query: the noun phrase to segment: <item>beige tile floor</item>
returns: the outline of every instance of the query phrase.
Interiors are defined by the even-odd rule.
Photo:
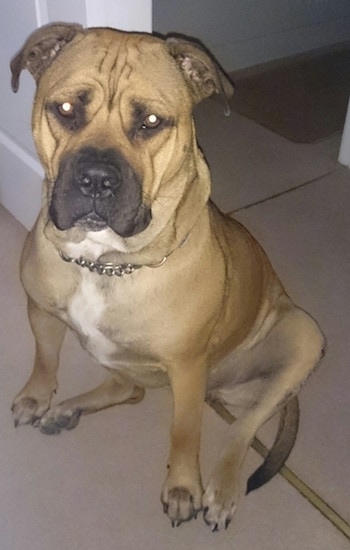
[[[169,394],[164,390],[150,391],[138,406],[122,406],[84,418],[76,429],[56,437],[48,437],[29,427],[14,429],[10,413],[11,399],[24,382],[31,368],[33,344],[25,313],[25,299],[18,280],[18,261],[26,230],[2,208],[0,214],[1,249],[0,294],[1,383],[0,390],[0,550],[190,550],[194,549],[277,550],[344,550],[350,548],[350,540],[281,476],[246,498],[228,531],[212,534],[200,518],[173,530],[161,510],[159,494],[165,470],[168,442],[168,428],[171,414]],[[328,337],[328,353],[320,368],[301,393],[302,420],[298,440],[287,465],[346,521],[350,523],[350,372],[349,368],[350,254],[350,172],[335,162],[339,136],[314,145],[293,144],[236,114],[226,119],[219,104],[207,101],[197,112],[199,138],[211,165],[214,179],[213,197],[223,210],[238,210],[236,215],[258,238],[267,250],[289,293],[318,319]],[[63,350],[58,399],[88,388],[100,379],[100,372],[80,348],[73,336],[69,334]],[[202,449],[203,475],[206,480],[227,430],[227,424],[208,407],[205,412]],[[247,474],[259,463],[259,456],[252,449],[246,465]],[[271,427],[267,426],[260,435],[263,440],[269,440]]]

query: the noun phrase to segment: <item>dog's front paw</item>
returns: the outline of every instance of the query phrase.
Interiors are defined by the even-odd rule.
[[[20,397],[15,400],[11,408],[14,420],[15,427],[22,425],[36,425],[40,419],[50,406],[50,400],[45,399],[43,400],[39,400],[32,397]]]
[[[237,487],[228,480],[226,484],[218,482],[214,477],[210,482],[203,496],[202,503],[204,520],[210,528],[212,532],[218,531],[222,529],[226,529],[230,523],[236,510],[239,497],[239,493]]]
[[[195,488],[191,491],[184,487],[176,487],[169,490],[165,482],[161,496],[161,500],[163,505],[164,513],[166,513],[171,521],[173,527],[181,525],[181,523],[185,522],[197,517],[198,512],[201,510],[201,501],[202,491],[201,487]]]
[[[60,433],[62,429],[70,430],[76,427],[79,421],[81,415],[81,411],[73,407],[67,407],[64,402],[51,408],[42,416],[38,425],[42,433],[50,435],[55,435]]]
[[[13,415],[15,427],[22,425],[32,425],[36,426],[41,418],[49,408],[51,403],[52,397],[56,390],[57,384],[56,378],[50,375],[46,376],[43,375],[39,377],[32,375],[28,381],[13,401],[12,407],[11,408]]]

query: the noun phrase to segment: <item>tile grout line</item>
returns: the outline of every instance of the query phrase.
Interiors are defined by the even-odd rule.
[[[226,213],[227,215],[232,216],[238,213],[251,208],[257,206],[274,199],[301,189],[310,185],[318,181],[322,180],[332,174],[333,174],[342,168],[342,165],[322,175],[307,181],[296,186],[272,195],[241,207]]]
[[[301,494],[305,498],[309,501],[312,506],[316,509],[342,533],[346,538],[350,540],[350,525],[310,487],[289,468],[284,465],[279,472],[281,476]],[[226,422],[229,424],[233,424],[235,418],[221,403],[214,401],[208,401],[209,406]],[[269,450],[259,439],[255,438],[250,446],[264,458],[266,457],[269,451]]]

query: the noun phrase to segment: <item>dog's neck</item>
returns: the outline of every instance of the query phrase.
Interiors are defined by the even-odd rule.
[[[121,277],[125,275],[131,275],[135,271],[141,269],[142,267],[155,268],[161,267],[167,261],[168,257],[178,249],[185,245],[190,237],[189,233],[178,247],[171,251],[165,256],[164,256],[160,262],[151,264],[133,264],[129,263],[119,264],[115,264],[108,262],[103,263],[98,261],[92,261],[83,257],[75,258],[68,256],[61,251],[58,252],[63,261],[76,264],[77,266],[88,268],[91,272],[95,272],[101,275],[114,276]]]

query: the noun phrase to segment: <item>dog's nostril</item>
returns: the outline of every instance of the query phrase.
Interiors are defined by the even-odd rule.
[[[110,178],[106,178],[102,180],[102,187],[106,189],[111,189],[113,185],[111,180]]]
[[[91,178],[86,176],[85,176],[79,179],[79,185],[83,192],[88,192],[92,191],[94,186]]]
[[[94,195],[95,191],[95,185],[92,178],[86,175],[82,174],[77,178],[77,182],[79,187],[81,191],[84,195]]]

